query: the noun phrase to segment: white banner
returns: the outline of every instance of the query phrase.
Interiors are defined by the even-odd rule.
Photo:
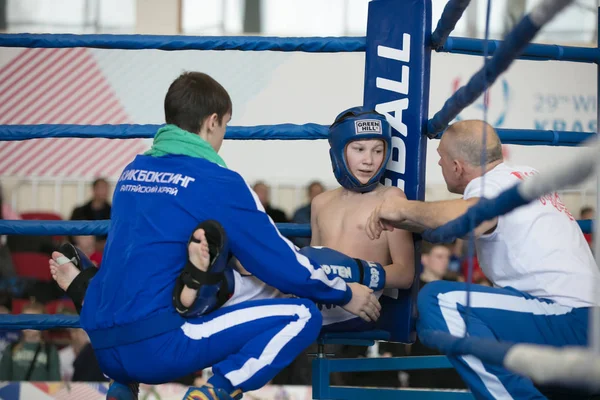
[[[364,57],[363,53],[320,54],[264,52],[210,51],[122,51],[93,49],[91,53],[102,74],[114,91],[130,121],[141,124],[164,122],[163,101],[170,82],[183,71],[197,70],[210,74],[225,86],[233,100],[233,118],[230,124],[243,126],[285,123],[309,123],[330,124],[339,112],[349,107],[362,104]],[[596,131],[596,65],[575,63],[519,61],[491,88],[488,119],[495,126],[503,128],[545,129],[584,131]],[[227,141],[222,148],[222,155],[230,167],[240,172],[248,180],[265,179],[272,183],[301,184],[316,178],[335,185],[328,154],[328,143],[323,141]],[[474,72],[483,66],[481,57],[440,54],[432,54],[430,108],[431,116],[458,87],[465,84]],[[572,148],[560,148],[511,146],[508,150],[510,162],[525,164],[541,169],[561,161]],[[437,163],[437,141],[429,141],[426,182],[434,184],[443,182]],[[22,49],[0,49],[0,69],[20,54]],[[483,118],[482,99],[461,114],[460,118]]]

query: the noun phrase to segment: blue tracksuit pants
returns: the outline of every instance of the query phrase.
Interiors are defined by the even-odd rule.
[[[322,318],[317,306],[311,300],[299,299],[269,299],[242,303],[234,306],[222,308],[205,316],[186,320],[180,328],[139,342],[110,348],[98,349],[96,353],[100,366],[105,374],[121,383],[140,382],[151,384],[163,383],[208,367],[213,366],[214,375],[209,382],[232,393],[237,388],[247,391],[261,388],[316,339],[321,328]]]
[[[437,281],[425,285],[419,293],[418,302],[419,319],[417,325],[418,332],[427,329],[444,331],[459,337],[467,335],[476,336],[502,341],[540,344],[556,346],[579,345],[586,345],[587,341],[589,308],[573,308],[561,305],[549,300],[535,297],[509,287],[503,288],[493,288],[477,285],[471,285],[471,309],[467,318],[466,311],[467,292],[465,283]],[[477,399],[546,399],[529,379],[512,373],[502,367],[487,365],[473,356],[448,357]],[[425,345],[434,346],[424,341]]]

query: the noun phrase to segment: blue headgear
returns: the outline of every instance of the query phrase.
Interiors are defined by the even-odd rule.
[[[362,193],[374,190],[383,175],[386,166],[391,154],[391,128],[385,117],[373,110],[367,110],[362,107],[355,107],[347,110],[338,115],[329,129],[330,156],[334,174],[340,185],[349,190]],[[345,152],[346,146],[354,140],[379,139],[384,141],[385,145],[385,156],[379,169],[375,174],[366,184],[362,184],[350,171],[347,162]]]

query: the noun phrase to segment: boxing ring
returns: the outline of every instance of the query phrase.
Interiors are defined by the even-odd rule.
[[[156,49],[165,51],[188,50],[221,50],[307,52],[366,52],[364,106],[376,109],[387,116],[393,129],[392,155],[384,176],[385,184],[403,188],[409,199],[424,200],[426,143],[428,139],[439,139],[444,129],[463,109],[476,100],[515,59],[564,61],[599,64],[600,49],[536,44],[528,44],[542,26],[572,1],[568,0],[545,1],[522,20],[502,42],[448,37],[468,4],[469,0],[449,0],[435,31],[431,34],[431,3],[423,0],[377,0],[370,3],[366,37],[327,38],[196,37],[130,35],[62,35],[0,34],[0,47],[65,48],[81,47],[130,50]],[[418,284],[409,289],[400,291],[397,298],[382,297],[383,312],[378,330],[370,332],[325,334],[319,340],[318,352],[313,362],[313,397],[317,399],[350,399],[376,395],[379,400],[400,397],[404,399],[454,399],[473,398],[469,392],[451,391],[334,387],[330,385],[330,373],[337,372],[452,368],[444,356],[353,359],[331,359],[324,351],[325,344],[371,345],[377,340],[411,343],[415,341],[415,309]],[[486,64],[467,84],[456,92],[432,118],[428,118],[431,51],[490,57]],[[0,142],[48,138],[152,138],[160,126],[156,125],[0,125]],[[441,241],[464,235],[476,221],[502,214],[532,198],[539,191],[529,190],[526,195],[514,191],[498,200],[493,200],[471,209],[468,215],[441,228],[424,234],[426,240]],[[108,233],[110,221],[15,221],[1,220],[0,235],[99,235]],[[288,124],[227,128],[226,140],[318,140],[327,138],[327,126],[309,123],[302,125]],[[497,129],[503,144],[562,146],[577,146],[595,137],[596,132],[549,131],[518,129]],[[501,365],[512,346],[501,343],[480,343],[472,338],[455,338],[440,332],[431,332],[446,353],[471,354]],[[78,327],[78,317],[59,315],[0,316],[0,328],[15,330]],[[277,224],[284,236],[310,236],[310,225]],[[600,318],[596,318],[593,348],[598,349],[600,340]],[[587,174],[594,170],[593,165],[598,157],[597,147],[590,147],[596,152],[589,156]],[[572,178],[543,185],[545,191],[570,183]],[[592,232],[592,221],[578,221],[584,233]],[[420,239],[414,244],[419,251]]]

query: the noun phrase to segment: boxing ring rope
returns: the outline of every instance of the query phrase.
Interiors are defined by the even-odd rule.
[[[504,367],[517,373],[530,377],[537,383],[542,385],[555,384],[561,384],[593,391],[600,391],[600,356],[591,356],[586,348],[578,347],[566,347],[561,349],[549,346],[500,342],[477,337],[456,337],[445,332],[429,330],[421,332],[421,339],[426,345],[437,349],[450,356],[472,355],[487,363]]]
[[[0,235],[100,235],[104,235],[108,233],[110,224],[110,220],[104,220],[56,221],[15,220],[0,220]],[[276,225],[279,231],[286,237],[310,237],[310,224],[282,223],[277,223]]]
[[[2,315],[3,329],[10,330],[21,330],[25,329],[46,330],[58,328],[79,328],[79,316],[54,314],[20,314],[16,315]]]
[[[129,124],[117,125],[80,125],[58,124],[39,124],[37,125],[0,125],[0,141],[15,141],[46,138],[105,138],[114,139],[153,138],[157,131],[163,125],[154,125],[150,124],[142,125]],[[327,139],[328,126],[311,123],[301,125],[287,124],[252,126],[235,126],[227,127],[225,138],[229,140],[312,140]],[[516,129],[504,129],[498,128],[497,132],[503,144],[562,146],[576,146],[597,134],[592,132]]]
[[[109,232],[110,220],[51,221],[19,220],[0,220],[0,235],[104,235]],[[454,225],[448,225],[438,230],[424,232],[423,237],[427,240],[433,242],[450,242],[467,234],[472,216],[476,215],[476,220],[481,222],[494,217],[495,208],[490,211],[485,207],[496,207],[500,210],[511,208],[515,203],[502,204],[502,201],[513,201],[514,197],[512,192],[505,197],[482,201],[480,206],[473,207],[463,217],[453,221]],[[285,237],[310,237],[311,233],[310,224],[284,223],[276,223],[278,229]],[[584,233],[592,233],[593,227],[593,220],[577,220],[578,224]],[[474,208],[478,211],[471,212]]]
[[[473,75],[467,84],[459,89],[446,101],[441,110],[436,113],[428,122],[426,134],[430,137],[435,137],[445,129],[449,123],[457,117],[459,113],[480,97],[511,64],[546,23],[574,0],[547,0],[540,3],[528,14],[506,35],[505,39],[499,46],[483,68]]]
[[[565,61],[587,63],[596,63],[600,58],[600,51],[596,48],[584,48],[568,46],[537,44],[529,44],[521,54],[516,58],[523,60],[548,61]],[[456,54],[479,56],[483,55],[484,51],[483,41],[480,39],[471,38],[449,37],[437,52],[444,52]],[[498,40],[489,40],[487,44],[488,48],[488,54],[492,56],[503,42]]]
[[[469,4],[471,0],[449,0],[444,9],[436,27],[431,37],[431,48],[438,51],[442,47],[464,12]]]
[[[476,39],[447,37],[469,2],[464,0],[456,0],[448,4],[432,39],[436,51],[472,55],[483,55],[485,46],[492,57],[488,63],[488,71],[481,70],[462,88],[449,99],[440,112],[429,121],[428,135],[439,139],[439,134],[454,117],[482,93],[482,87],[489,86],[508,66],[514,59],[555,60],[590,63],[599,63],[600,49],[536,44],[527,44],[549,19],[569,4],[572,0],[545,1],[539,5],[517,25],[504,41],[484,41]],[[232,50],[255,51],[343,52],[365,52],[366,37],[326,38],[210,37],[194,37],[139,35],[108,35],[0,34],[0,47],[57,48],[85,47],[92,48],[134,50],[149,49],[168,50]],[[501,365],[532,377],[536,374],[558,380],[578,369],[576,363],[569,371],[564,371],[565,359],[539,347],[493,342],[471,337],[457,338],[443,332],[425,332],[424,340],[435,340],[439,349],[449,354],[473,354],[489,362]],[[440,228],[424,233],[424,237],[433,240],[456,236],[477,219],[491,219],[490,215],[505,213],[526,202],[538,193],[545,193],[553,188],[576,183],[572,176],[562,169],[559,173],[535,176],[493,199],[484,199],[462,217]],[[55,137],[152,138],[160,125],[109,125],[91,126],[47,125],[0,125],[0,141]],[[110,221],[0,221],[0,234],[43,235],[94,235],[107,233]],[[318,124],[283,124],[251,127],[228,127],[226,139],[251,140],[261,139],[310,140],[327,138],[326,127]],[[504,129],[498,129],[503,144],[576,146],[586,142],[597,133]],[[50,329],[58,327],[77,327],[79,318],[75,316],[17,315],[1,317],[0,326],[4,329]],[[578,177],[591,173],[598,159],[598,143],[586,150],[585,157],[578,156],[577,171]],[[307,224],[276,224],[284,236],[309,236],[311,227]],[[539,360],[554,359],[563,369],[562,375],[550,370],[548,362],[533,365],[531,357],[541,351]],[[600,368],[598,364],[588,363],[589,367],[586,373],[591,374],[600,382]],[[398,360],[372,360],[385,365],[385,369],[397,369]],[[578,221],[584,232],[591,232],[591,221]],[[582,380],[588,384],[588,375],[581,374]],[[382,370],[373,366],[361,370]]]
[[[323,37],[289,38],[239,36],[230,37],[137,35],[81,35],[59,34],[0,34],[0,47],[55,48],[68,48],[79,47],[130,50],[152,49],[173,51],[178,50],[221,50],[304,52],[365,52],[366,37]],[[541,60],[554,60],[589,63],[596,63],[600,58],[600,50],[596,48],[583,48],[579,47],[539,44],[529,44],[517,59]],[[437,51],[458,54],[479,56],[484,54],[483,40],[470,38],[448,37],[445,44]],[[503,41],[488,41],[488,54],[493,55],[501,45]]]

